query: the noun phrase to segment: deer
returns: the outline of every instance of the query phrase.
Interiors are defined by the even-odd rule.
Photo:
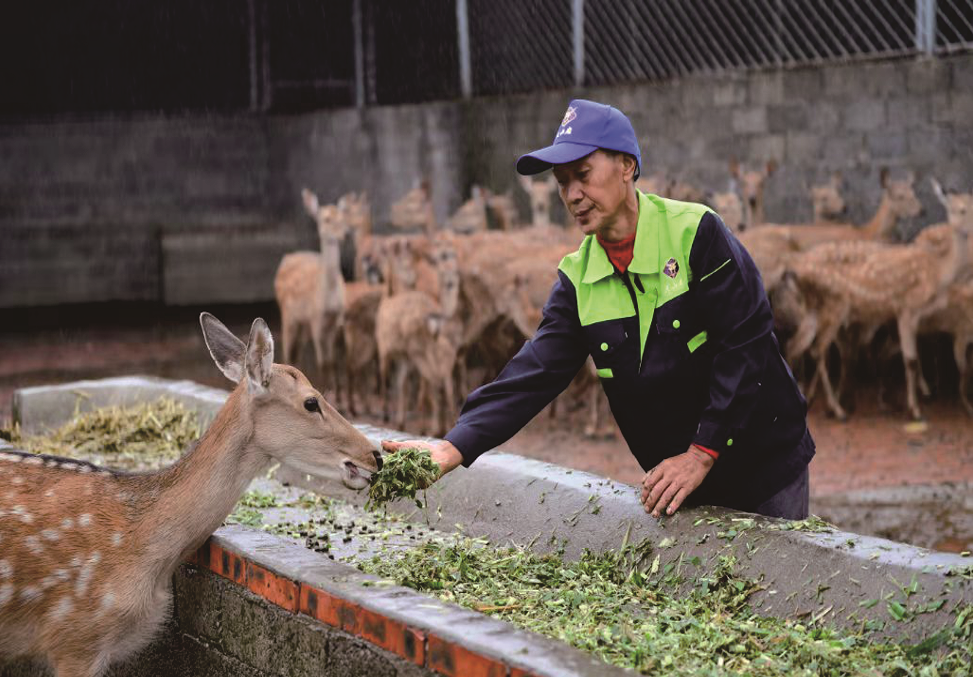
[[[274,289],[281,316],[284,362],[289,363],[297,360],[300,346],[308,333],[314,349],[316,366],[325,383],[333,384],[337,397],[340,393],[337,371],[335,350],[343,322],[345,303],[345,285],[340,264],[340,245],[348,230],[347,222],[337,205],[319,205],[317,196],[306,188],[301,191],[306,212],[315,219],[320,239],[320,253],[308,252],[295,252],[287,254],[282,258],[275,276]]]
[[[379,304],[375,322],[375,331],[383,406],[386,421],[390,413],[390,400],[387,388],[390,365],[396,365],[394,394],[397,406],[394,422],[401,429],[405,424],[405,384],[411,367],[419,373],[421,390],[432,397],[432,409],[429,427],[441,435],[446,431],[448,410],[454,406],[453,387],[453,372],[461,339],[462,329],[457,315],[460,280],[455,251],[447,240],[434,249],[431,255],[439,280],[439,300],[419,290],[384,295]],[[445,400],[445,406],[439,406],[440,395]]]
[[[499,230],[507,232],[515,230],[520,227],[520,218],[513,198],[509,191],[502,193],[496,193],[486,189],[485,188],[487,207],[493,214]]]
[[[246,345],[210,313],[203,312],[199,320],[206,346],[218,369],[236,385],[212,423],[193,448],[167,469],[143,473],[115,471],[78,460],[5,449],[0,454],[0,472],[5,487],[0,506],[0,661],[21,656],[46,659],[57,677],[102,677],[109,666],[137,653],[156,635],[172,608],[172,574],[184,559],[197,549],[224,520],[250,484],[271,462],[287,463],[314,475],[336,476],[349,488],[361,490],[380,466],[375,446],[330,406],[299,369],[273,362],[274,341],[265,321],[254,319]]]
[[[777,170],[777,163],[772,159],[766,162],[763,168],[748,170],[733,158],[729,166],[731,176],[738,182],[744,203],[744,219],[747,229],[765,223],[764,204],[764,187],[766,180]]]
[[[838,223],[839,218],[846,213],[846,204],[841,194],[843,179],[840,171],[834,171],[826,183],[813,186],[809,189],[812,202],[813,220],[814,224]]]
[[[535,180],[528,176],[520,176],[521,186],[530,198],[532,219],[531,225],[536,228],[546,228],[551,225],[550,215],[551,197],[558,189],[557,183],[553,176],[548,175],[545,179]]]
[[[431,198],[431,186],[428,179],[422,179],[412,189],[396,202],[391,205],[390,212],[390,223],[393,228],[407,230],[421,229],[428,236],[432,237],[438,230]]]
[[[473,185],[471,189],[471,198],[460,206],[458,210],[446,221],[446,227],[453,232],[466,234],[487,231],[487,200],[488,196],[478,185]]]
[[[863,325],[872,332],[887,321],[895,320],[897,326],[906,378],[906,405],[913,419],[921,419],[916,393],[918,365],[917,336],[921,320],[946,304],[948,287],[968,269],[970,256],[968,243],[969,227],[952,227],[948,225],[925,229],[914,243],[903,245],[885,245],[873,242],[839,242],[823,244],[793,259],[790,265],[806,311],[787,349],[790,364],[808,348],[816,362],[815,378],[821,382],[829,408],[840,421],[848,418],[831,385],[825,361],[829,346],[837,340],[839,331],[854,322]]]

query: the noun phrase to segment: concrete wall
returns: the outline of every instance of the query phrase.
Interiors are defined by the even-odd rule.
[[[424,175],[432,180],[437,217],[442,219],[460,204],[472,181],[513,193],[527,216],[526,198],[516,186],[512,163],[521,152],[549,142],[569,98],[578,94],[613,103],[630,115],[640,136],[647,173],[661,167],[710,189],[724,189],[729,158],[759,163],[773,158],[782,166],[767,185],[767,217],[790,222],[811,216],[805,184],[822,180],[836,168],[844,171],[851,220],[863,222],[878,204],[880,167],[916,171],[926,214],[902,229],[907,233],[944,216],[925,179],[934,173],[947,188],[969,190],[973,181],[973,54],[934,60],[903,60],[784,71],[703,76],[661,83],[408,106],[324,111],[299,116],[255,117],[196,116],[9,122],[0,124],[0,307],[115,300],[153,300],[173,304],[272,299],[272,277],[281,253],[315,245],[314,227],[301,212],[298,191],[306,184],[328,201],[349,190],[368,189],[379,225],[387,218],[389,204]]]

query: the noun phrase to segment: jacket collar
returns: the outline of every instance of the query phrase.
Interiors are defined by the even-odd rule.
[[[639,201],[639,214],[632,262],[629,266],[629,270],[638,274],[650,274],[660,271],[659,260],[658,226],[656,219],[659,209],[648,196],[637,190]],[[604,249],[594,235],[587,236],[588,254],[585,269],[581,283],[592,284],[613,274],[614,269]]]

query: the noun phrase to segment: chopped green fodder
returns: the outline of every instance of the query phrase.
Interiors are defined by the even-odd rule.
[[[564,641],[609,663],[645,674],[688,675],[969,675],[973,651],[973,606],[958,609],[955,621],[916,646],[873,642],[861,634],[843,633],[814,623],[761,617],[755,614],[747,600],[760,586],[733,574],[734,559],[722,556],[713,573],[697,579],[690,593],[677,593],[663,581],[651,578],[658,566],[646,567],[651,547],[644,544],[602,554],[585,553],[579,562],[565,562],[559,554],[541,556],[522,549],[488,547],[483,540],[467,539],[457,543],[428,542],[412,550],[374,558],[359,565],[362,570],[499,618],[528,630]]]
[[[404,498],[415,500],[417,506],[423,508],[423,503],[415,498],[418,491],[423,490],[439,478],[440,466],[432,459],[428,450],[413,447],[409,447],[384,456],[381,469],[372,475],[366,505],[367,509],[381,509],[393,500]]]
[[[155,401],[127,407],[105,407],[81,414],[76,410],[72,419],[60,427],[44,435],[24,436],[18,426],[0,431],[0,436],[19,448],[37,454],[45,454],[83,459],[103,466],[126,469],[155,469],[169,465],[180,457],[186,447],[201,435],[197,414],[171,398],[161,398]]]

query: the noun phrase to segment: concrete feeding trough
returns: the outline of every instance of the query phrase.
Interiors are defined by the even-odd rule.
[[[585,549],[598,552],[647,539],[656,545],[660,573],[678,565],[688,579],[705,574],[720,555],[735,554],[740,576],[760,580],[763,589],[750,599],[757,613],[783,618],[810,617],[838,627],[857,629],[867,620],[885,622],[875,636],[913,643],[951,621],[957,605],[973,602],[969,577],[954,574],[971,571],[968,558],[833,530],[813,533],[786,529],[787,523],[712,507],[689,509],[659,521],[646,515],[636,500],[636,488],[593,475],[495,451],[468,469],[459,468],[428,490],[429,505],[423,512],[406,503],[389,506],[415,523],[418,533],[444,532],[486,537],[495,545],[528,544],[538,553],[562,548],[566,559],[578,558]],[[631,675],[555,640],[518,629],[505,622],[405,588],[369,585],[377,579],[289,539],[235,524],[221,528],[175,575],[175,610],[164,634],[147,651],[112,674],[314,675]],[[211,421],[228,393],[189,382],[143,377],[126,377],[18,390],[14,396],[14,418],[29,435],[64,422],[77,411],[172,397],[198,412],[203,425]],[[337,479],[317,479],[283,465],[256,486],[277,494],[307,489],[346,501],[349,515],[361,510],[366,495],[345,489]],[[945,601],[937,611],[915,616],[907,623],[891,621],[883,605],[862,605],[866,600],[902,598],[907,584],[909,606]],[[367,543],[353,538],[330,552],[340,560],[373,555]],[[357,426],[371,440],[408,438],[405,434],[369,426]],[[43,674],[27,664],[0,666],[1,677]]]

